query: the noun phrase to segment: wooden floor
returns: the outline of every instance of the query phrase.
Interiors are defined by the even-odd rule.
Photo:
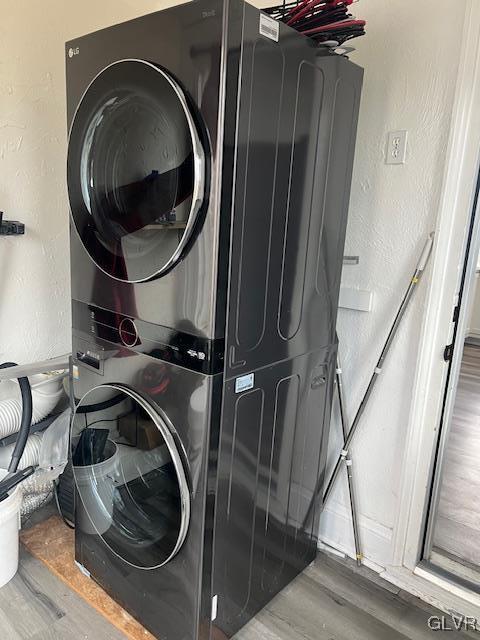
[[[445,451],[445,460],[439,504],[433,539],[434,547],[438,553],[442,550],[469,563],[480,566],[480,510],[479,506],[480,486],[480,347],[466,344],[464,350],[459,381],[449,436]]]
[[[51,573],[43,564],[22,550],[19,571],[13,580],[0,590],[0,639],[5,640],[81,640],[125,640],[124,636]]]
[[[428,629],[427,620],[432,615],[442,615],[438,611],[383,581],[365,568],[361,573],[354,572],[350,567],[322,554],[315,563],[236,636],[236,640],[421,640],[437,633]],[[124,636],[60,581],[40,562],[22,550],[19,573],[11,582],[0,590],[0,640],[124,640]],[[478,636],[469,632],[455,632],[454,637],[461,640]]]

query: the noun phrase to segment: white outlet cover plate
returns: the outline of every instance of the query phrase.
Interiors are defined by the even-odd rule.
[[[407,144],[408,132],[405,130],[399,130],[390,132],[389,131],[386,154],[386,164],[406,164],[406,159]]]

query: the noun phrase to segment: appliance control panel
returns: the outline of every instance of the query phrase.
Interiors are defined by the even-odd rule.
[[[73,300],[72,305],[72,318],[74,330],[87,341],[91,337],[96,344],[114,345],[141,353],[200,372],[212,375],[223,371],[224,351],[224,340],[212,340],[169,328],[148,323],[142,320]],[[86,346],[85,349],[77,349],[76,360],[100,372],[101,368],[101,358],[97,359]]]

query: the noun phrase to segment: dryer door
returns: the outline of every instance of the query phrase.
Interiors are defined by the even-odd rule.
[[[91,389],[79,402],[72,419],[72,461],[77,490],[76,525],[83,533],[100,536],[112,552],[129,564],[140,569],[152,569],[164,565],[178,553],[187,535],[190,518],[190,493],[186,470],[186,457],[173,427],[165,414],[132,389],[123,385],[105,384]]]
[[[123,60],[107,66],[91,83],[82,98],[73,119],[69,139],[67,170],[68,191],[73,222],[85,248],[97,266],[113,278],[128,282],[144,282],[163,275],[173,268],[183,256],[200,217],[205,196],[206,160],[198,129],[198,117],[186,94],[175,79],[162,68],[143,60]]]

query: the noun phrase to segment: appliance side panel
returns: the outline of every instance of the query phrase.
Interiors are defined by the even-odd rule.
[[[329,355],[324,368],[320,375],[323,376],[325,371],[327,376],[324,391],[325,393],[323,407],[319,400],[319,395],[314,392],[311,393],[309,406],[310,417],[314,422],[316,416],[321,416],[323,410],[323,427],[320,442],[320,448],[319,463],[314,492],[312,498],[312,507],[311,516],[312,527],[311,531],[313,536],[317,539],[317,547],[320,530],[320,520],[324,505],[323,500],[323,488],[325,484],[327,469],[327,461],[333,402],[334,400],[336,371],[337,367],[338,343],[333,347],[329,349]],[[312,379],[313,389],[318,388],[318,377],[314,375]]]
[[[278,42],[259,35],[259,11],[246,5],[244,29],[233,204],[224,386],[220,439],[214,543],[213,593],[218,595],[218,614],[211,633],[230,637],[315,558],[321,509],[321,492],[325,471],[337,347],[335,327],[362,76],[362,70],[341,56],[326,53],[282,24]]]
[[[229,297],[227,311],[227,330],[231,352],[227,355],[234,368],[245,352],[263,340],[268,319],[268,303],[266,292],[268,284],[271,238],[274,231],[275,207],[280,205],[275,200],[278,158],[284,136],[281,105],[284,99],[285,65],[285,52],[283,47],[259,34],[259,10],[246,4],[243,36],[238,120],[235,156],[235,189],[232,206],[231,260],[229,282]]]
[[[320,52],[297,34],[281,29],[278,43],[258,35],[258,14],[249,16],[245,36],[238,130],[237,160],[227,330],[227,378],[254,370],[269,363],[291,358],[335,343],[335,329],[362,75],[361,69],[342,57]]]
[[[326,174],[325,190],[323,196],[323,222],[320,238],[317,244],[315,294],[316,299],[323,299],[329,301],[329,323],[334,332],[336,324],[345,239],[349,205],[357,129],[363,74],[362,69],[340,58],[336,63],[335,83],[332,101],[332,110],[329,140],[329,159]]]
[[[236,306],[236,317],[232,318],[236,342],[246,350],[254,348],[261,342],[265,332],[267,300],[265,294],[268,284],[269,260],[274,209],[277,160],[279,145],[280,111],[273,106],[280,104],[282,99],[285,59],[281,48],[262,38],[245,45],[242,74],[243,78],[240,109],[239,134],[237,146],[237,166],[234,249],[238,258],[235,264],[236,270],[235,278],[238,283]]]
[[[321,226],[323,222],[315,197],[315,187],[319,172],[318,144],[322,109],[317,107],[324,102],[325,77],[322,69],[307,61],[302,61],[298,68],[296,83],[296,99],[292,135],[291,154],[288,181],[287,204],[284,224],[283,255],[281,271],[280,296],[278,307],[278,334],[285,341],[291,341],[299,332],[306,303],[305,296],[309,293],[307,289],[309,284],[307,270],[311,253],[309,244],[315,236],[316,226]]]
[[[210,640],[213,606],[212,600],[215,594],[213,588],[214,521],[215,517],[217,472],[221,419],[222,393],[223,389],[223,375],[217,375],[212,378],[212,386],[209,411],[210,418],[209,423],[208,458],[206,476],[206,485],[203,551],[201,557],[202,570],[200,575],[198,603],[198,623],[197,640]]]
[[[319,477],[323,477],[325,461],[323,446],[326,440],[328,423],[326,419],[334,372],[335,348],[309,354],[254,371],[253,388],[238,392],[238,378],[225,382],[217,492],[214,565],[214,593],[218,594],[218,617],[214,625],[229,638],[315,558],[318,538],[318,496],[315,492]],[[310,511],[314,516],[304,522]]]
[[[236,146],[240,88],[242,79],[240,73],[241,62],[243,54],[242,38],[244,23],[245,3],[240,0],[230,0],[225,3],[224,29],[222,47],[222,68],[220,80],[224,82],[224,93],[220,95],[219,119],[223,120],[223,133],[222,168],[219,182],[221,193],[219,197],[220,207],[218,239],[217,262],[216,270],[217,274],[215,297],[215,336],[225,336],[228,283],[230,260],[231,213],[233,196],[235,187]]]

